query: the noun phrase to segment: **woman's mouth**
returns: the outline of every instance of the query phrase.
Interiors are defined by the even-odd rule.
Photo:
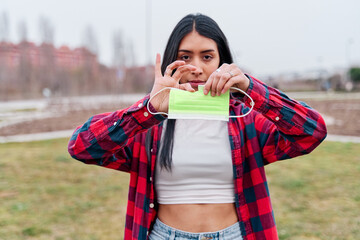
[[[205,81],[197,80],[190,80],[192,81],[188,81],[193,89],[198,90],[198,86],[200,85],[204,85],[206,83]]]

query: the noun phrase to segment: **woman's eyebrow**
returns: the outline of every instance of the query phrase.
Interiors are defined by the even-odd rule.
[[[188,50],[184,49],[180,49],[179,51],[178,49],[178,52],[193,53],[193,51]],[[215,52],[215,50],[211,49],[207,49],[209,50],[204,50],[199,53],[202,53]]]

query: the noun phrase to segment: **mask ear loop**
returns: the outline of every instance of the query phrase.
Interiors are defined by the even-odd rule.
[[[250,113],[253,109],[255,104],[252,98],[244,91],[240,89],[235,87],[231,87],[231,89],[233,89],[239,91],[249,98],[251,100],[250,105],[251,106],[250,110],[246,113],[242,115],[236,116],[229,116],[229,118],[239,118],[244,117]]]
[[[166,87],[164,88],[159,91],[154,95],[151,97],[147,103],[147,108],[148,112],[152,114],[152,115],[165,114],[167,117],[168,115],[168,113],[162,112],[155,112],[157,113],[152,112],[149,108],[150,101],[157,95],[163,91],[167,89],[171,89],[169,90],[174,89],[178,90],[180,89],[170,87]]]
[[[147,108],[148,112],[152,114],[152,115],[165,114],[167,117],[168,115],[168,113],[162,112],[155,112],[157,113],[152,112],[149,108],[149,105],[152,99],[161,92],[167,89],[173,89],[182,91],[180,89],[176,88],[169,87],[165,87],[159,91],[154,95],[151,97],[147,103]],[[244,91],[240,89],[235,87],[231,87],[231,89],[235,89],[235,90],[239,91],[248,97],[251,101],[250,106],[251,104],[251,106],[250,110],[246,113],[242,115],[238,116],[229,116],[229,118],[239,118],[244,117],[250,113],[253,109],[254,105],[255,105],[253,99]]]

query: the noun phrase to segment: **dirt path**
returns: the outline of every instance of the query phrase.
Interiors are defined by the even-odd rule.
[[[318,101],[314,100],[307,100],[306,103],[321,113],[325,119],[327,126],[329,134],[342,135],[356,136],[360,136],[360,99],[354,100],[322,100]]]

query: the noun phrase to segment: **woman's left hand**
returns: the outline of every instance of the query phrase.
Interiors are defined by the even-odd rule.
[[[227,63],[221,65],[218,69],[211,74],[204,87],[204,94],[207,95],[211,91],[212,96],[224,94],[226,92],[231,88],[229,87],[235,87],[245,91],[248,89],[250,82],[248,78],[244,74],[235,64],[225,64]]]

